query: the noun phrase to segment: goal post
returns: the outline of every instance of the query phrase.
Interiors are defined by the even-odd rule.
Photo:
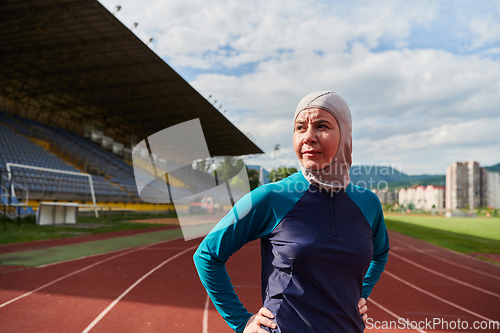
[[[66,174],[80,176],[88,178],[93,204],[95,215],[97,217],[99,217],[97,208],[95,195],[93,183],[91,174],[86,173],[69,171],[33,166],[8,162],[5,164],[8,173],[8,177],[12,196],[15,197],[15,192],[14,185],[12,181],[12,176],[11,167],[29,169],[48,172]]]

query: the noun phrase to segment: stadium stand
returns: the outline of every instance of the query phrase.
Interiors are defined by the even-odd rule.
[[[10,196],[9,186],[14,183],[17,199],[22,199],[22,193],[28,192],[31,200],[90,201],[88,179],[77,176],[12,167],[12,181],[6,173],[7,162],[75,172],[91,173],[97,201],[112,203],[139,203],[132,166],[121,158],[84,137],[85,126],[98,126],[104,136],[111,138],[130,151],[134,144],[163,129],[193,119],[200,119],[211,156],[236,156],[264,153],[215,107],[192,87],[129,29],[96,0],[36,0],[27,2],[22,0],[0,1],[0,52],[2,64],[0,68],[0,115],[0,160],[2,203],[8,201],[14,205],[16,198]],[[185,197],[199,192],[195,185],[184,187],[180,185],[171,187],[172,197]],[[202,183],[205,176],[193,169],[189,176]]]
[[[0,147],[0,167],[3,171],[2,182],[3,189],[8,189],[10,185],[5,165],[8,162],[75,172],[87,172],[93,174],[93,180],[97,201],[112,201],[137,200],[138,195],[132,166],[123,160],[86,139],[62,129],[44,125],[38,122],[0,112],[0,139],[3,143]],[[35,170],[28,170],[14,167],[12,173],[16,188],[26,188],[30,193],[30,198],[42,200],[47,197],[52,199],[85,201],[89,200],[89,185],[87,179],[72,175],[46,173]],[[172,198],[178,198],[187,197],[211,188],[213,180],[205,173],[192,168],[188,166],[183,168],[179,165],[179,170],[176,174],[183,179],[191,179],[187,188],[171,186]],[[228,195],[223,190],[214,192],[222,198]],[[44,147],[50,147],[49,151],[40,145],[32,142],[30,138],[34,141],[45,143]],[[50,152],[55,151],[57,155]]]
[[[71,152],[70,158],[74,160],[87,159],[90,167],[95,169],[106,164],[111,165],[100,175],[93,171],[93,182],[96,195],[99,201],[122,201],[130,194],[134,195],[135,186],[129,185],[130,193],[107,180],[104,176],[112,175],[130,184],[134,183],[131,173],[131,166],[107,152],[101,152],[99,147],[87,142],[83,139],[59,129],[51,128],[36,122],[27,120],[20,117],[11,117],[2,112],[0,118],[3,124],[0,125],[0,138],[2,142],[0,146],[0,166],[3,171],[2,185],[4,189],[10,186],[5,164],[8,162],[74,172],[86,172],[90,170],[80,170],[72,165],[65,162],[59,157],[47,151],[43,147],[32,142],[27,138],[35,138],[48,141],[50,147]],[[58,200],[75,200],[88,201],[90,195],[89,184],[86,178],[73,175],[50,173],[34,170],[30,170],[14,167],[12,171],[15,184],[29,190],[30,198],[43,200],[48,198]],[[129,174],[117,168],[121,161],[123,167],[128,168]],[[63,134],[57,132],[61,130]]]

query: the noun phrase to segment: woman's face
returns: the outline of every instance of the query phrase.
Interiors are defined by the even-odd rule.
[[[306,169],[315,170],[322,169],[330,165],[337,151],[340,139],[340,132],[338,124],[334,116],[330,113],[324,110],[316,108],[307,109],[299,113],[295,121],[294,128],[293,143],[295,152],[300,162]]]

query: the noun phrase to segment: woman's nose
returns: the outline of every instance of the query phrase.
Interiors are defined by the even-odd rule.
[[[304,143],[313,143],[317,142],[316,130],[315,132],[314,129],[311,128],[311,125],[304,134]]]

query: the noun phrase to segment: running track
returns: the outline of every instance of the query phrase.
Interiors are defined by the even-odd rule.
[[[0,274],[0,332],[169,332],[192,333],[232,332],[216,312],[200,283],[192,262],[192,257],[199,240],[187,241],[178,239],[37,268],[16,271]],[[394,232],[390,232],[391,250],[389,262],[381,279],[375,288],[369,301],[369,315],[374,322],[394,322],[401,318],[417,321],[432,320],[438,318],[454,322],[458,319],[466,321],[470,328],[475,321],[490,320],[500,321],[500,267],[443,249]],[[257,241],[248,244],[232,257],[227,264],[232,281],[241,300],[250,311],[257,311],[260,307],[260,249]],[[493,332],[496,330],[435,329],[367,329],[366,332]]]

